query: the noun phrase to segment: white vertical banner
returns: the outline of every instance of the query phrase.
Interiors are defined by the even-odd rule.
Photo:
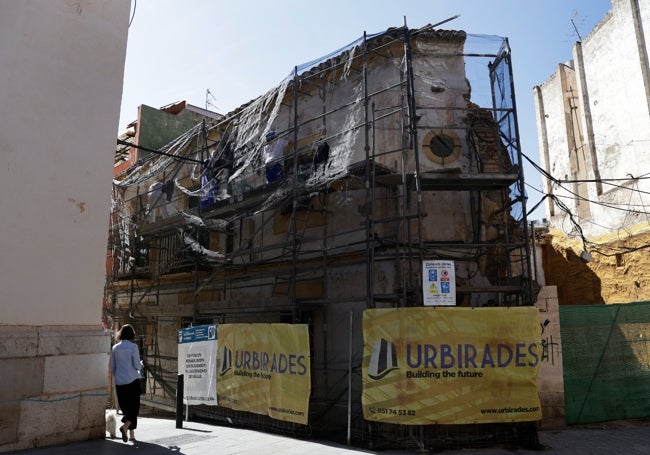
[[[455,268],[453,260],[424,260],[422,271],[423,301],[425,306],[445,305],[446,306],[456,306]]]
[[[217,325],[202,325],[178,330],[178,373],[184,375],[184,386],[183,403],[187,405],[203,404],[217,406],[216,384],[217,330]]]

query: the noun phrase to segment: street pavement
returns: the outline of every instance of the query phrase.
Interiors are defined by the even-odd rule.
[[[650,455],[650,421],[624,421],[570,428],[554,431],[539,431],[539,440],[543,447],[538,450],[499,447],[428,452],[415,449],[373,451],[321,441],[309,441],[245,429],[194,422],[183,422],[182,428],[177,429],[175,419],[143,416],[139,418],[139,427],[136,433],[137,441],[124,443],[119,437],[102,439],[12,452],[21,455],[205,455],[209,454],[230,455],[264,455],[268,454],[315,455],[367,454],[390,455],[427,454],[462,455],[532,455],[561,454],[570,455],[595,454]]]

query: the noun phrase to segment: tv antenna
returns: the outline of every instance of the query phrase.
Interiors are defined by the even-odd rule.
[[[216,102],[216,99],[212,94],[209,88],[206,90],[205,107],[206,111],[210,105],[216,109],[218,109],[217,105],[210,101],[210,98]]]
[[[571,15],[570,21],[574,29],[576,34],[578,37],[580,42],[582,41],[582,37],[575,23],[574,19],[577,15],[578,14],[577,11],[574,11],[572,17]]]

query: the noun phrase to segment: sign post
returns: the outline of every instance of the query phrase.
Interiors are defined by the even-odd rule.
[[[178,330],[178,374],[184,376],[183,402],[187,405],[203,404],[217,406],[216,383],[217,325],[202,325]]]

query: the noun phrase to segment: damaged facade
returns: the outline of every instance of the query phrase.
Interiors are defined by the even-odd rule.
[[[253,427],[298,433],[341,434],[350,416],[354,439],[379,443],[384,440],[412,442],[404,428],[366,423],[360,412],[362,340],[361,320],[364,309],[423,306],[421,262],[435,258],[455,261],[456,305],[472,307],[532,305],[525,208],[509,47],[505,38],[475,36],[426,26],[420,29],[397,28],[363,37],[331,55],[296,68],[280,85],[223,117],[207,117],[138,162],[115,180],[105,307],[106,323],[115,329],[129,321],[140,334],[148,378],[147,401],[161,407],[172,405],[176,386],[177,330],[184,326],[210,323],[299,323],[309,325],[312,378],[308,425],[299,425],[220,407],[198,407],[191,412],[219,420],[228,419]],[[440,429],[433,425],[419,437],[430,438]]]

